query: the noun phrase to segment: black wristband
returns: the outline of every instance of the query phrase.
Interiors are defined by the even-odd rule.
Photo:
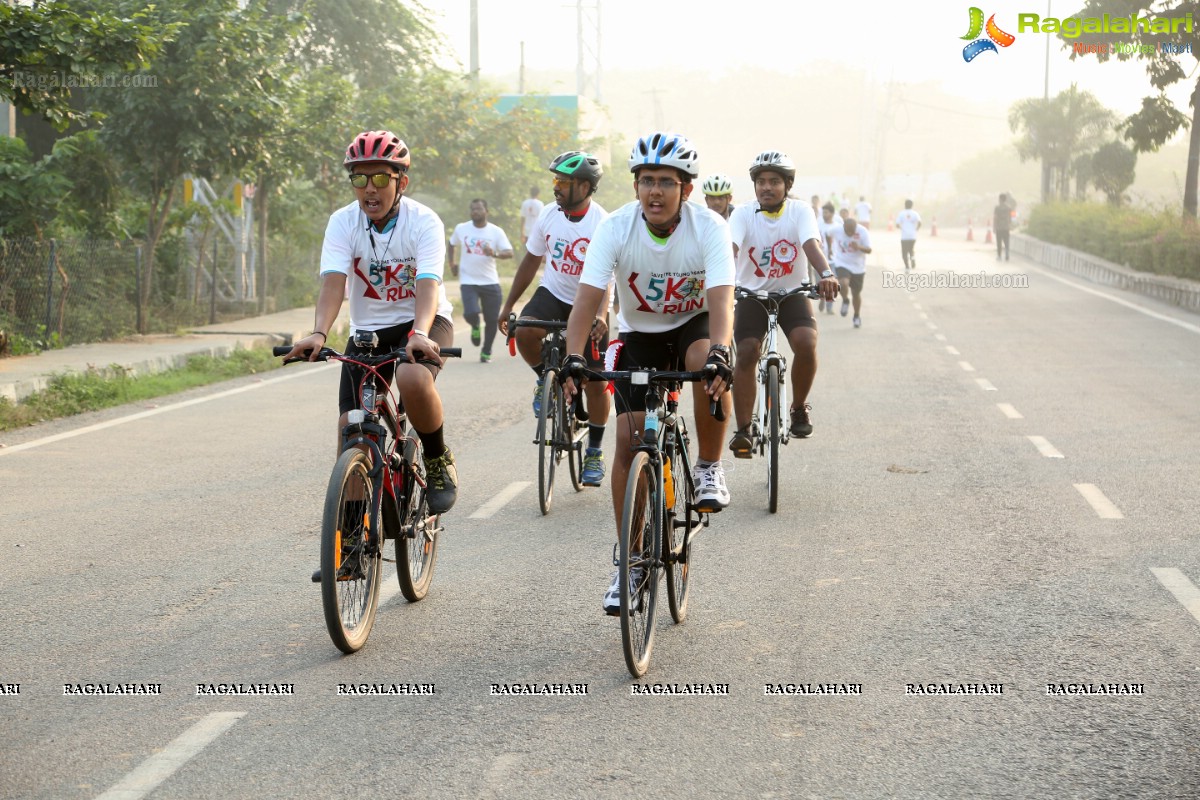
[[[320,334],[323,338],[323,340],[327,341],[328,337],[326,333],[322,331],[318,330],[314,330],[314,331],[310,333],[310,336],[316,334]]]

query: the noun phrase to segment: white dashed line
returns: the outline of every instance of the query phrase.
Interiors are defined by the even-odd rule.
[[[973,372],[977,370],[973,367],[970,363],[966,361],[959,361],[958,364],[963,370],[969,372]]]
[[[935,324],[931,322],[926,322],[927,327],[931,330],[937,330],[938,326]]]
[[[1027,436],[1028,440],[1032,443],[1043,456],[1050,458],[1064,458],[1064,455],[1052,445],[1043,436]]]
[[[981,378],[976,378],[976,383],[985,391],[997,391],[996,387],[990,383],[987,379]]]
[[[1005,416],[1011,419],[1023,419],[1023,415],[1018,412],[1012,404],[1002,403],[998,403],[997,406]]]
[[[918,311],[922,309],[922,306],[914,300],[913,305],[914,309],[918,310]]]
[[[962,354],[955,347],[947,345],[946,348],[947,352],[951,355],[957,356]]]
[[[1075,487],[1096,512],[1101,519],[1123,519],[1124,515],[1103,493],[1095,484],[1074,484]]]
[[[530,486],[532,482],[516,482],[510,484],[489,501],[474,512],[469,515],[468,519],[483,519],[490,518],[525,489]]]
[[[148,758],[110,789],[99,796],[96,800],[139,800],[151,792],[219,736],[239,721],[247,712],[217,712],[206,716],[170,743],[162,750]]]
[[[935,339],[941,342],[947,341],[947,337],[943,334],[939,333],[935,335]]]
[[[1151,568],[1151,571],[1159,581],[1198,622],[1200,622],[1200,591],[1179,569],[1171,568]]]
[[[919,318],[923,320],[925,320],[929,319],[929,314],[923,312],[919,314]]]

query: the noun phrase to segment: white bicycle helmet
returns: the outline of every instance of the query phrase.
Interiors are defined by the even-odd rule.
[[[720,174],[714,174],[707,177],[702,185],[703,193],[707,196],[722,196],[732,194],[732,185],[730,180],[727,176]]]
[[[689,139],[679,134],[663,132],[655,132],[637,140],[629,156],[629,167],[631,172],[635,172],[642,166],[662,166],[675,168],[694,178],[699,177],[698,155]]]
[[[755,157],[750,167],[749,172],[751,179],[756,179],[757,175],[764,171],[775,171],[790,180],[795,179],[796,171],[795,164],[789,156],[779,151],[764,151]]]

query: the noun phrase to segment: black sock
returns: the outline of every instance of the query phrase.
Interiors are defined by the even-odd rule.
[[[589,423],[588,442],[589,449],[601,449],[606,426],[593,424]]]
[[[425,459],[437,458],[442,455],[446,450],[443,437],[443,432],[444,426],[440,426],[437,430],[430,433],[423,433],[418,431],[417,434],[422,444]]]

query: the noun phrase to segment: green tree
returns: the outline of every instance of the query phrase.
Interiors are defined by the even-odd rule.
[[[1167,34],[1138,29],[1129,35],[1133,44],[1148,46],[1149,50],[1115,54],[1118,60],[1125,61],[1135,58],[1144,61],[1154,95],[1143,98],[1142,108],[1124,120],[1121,129],[1137,152],[1155,152],[1180,130],[1190,125],[1190,133],[1183,201],[1183,218],[1195,221],[1197,216],[1198,187],[1200,183],[1200,80],[1196,67],[1200,59],[1200,0],[1087,0],[1084,6],[1075,16],[1096,17],[1106,14],[1116,17],[1132,15],[1144,19],[1193,17],[1192,31],[1188,32],[1180,25],[1178,32]],[[1196,80],[1190,96],[1191,115],[1183,114],[1166,96],[1165,89],[1178,81]],[[1106,44],[1112,39],[1108,34],[1084,34],[1076,39],[1064,39],[1064,48],[1071,48],[1073,43]],[[1160,50],[1161,44],[1188,47],[1186,54]],[[1111,54],[1099,51],[1094,57],[1106,62]],[[1185,70],[1183,64],[1191,62],[1191,70]]]
[[[1092,182],[1098,189],[1106,194],[1109,203],[1114,206],[1120,206],[1124,192],[1132,185],[1135,179],[1135,169],[1137,161],[1137,152],[1117,140],[1100,146],[1091,157]]]
[[[1072,161],[1081,154],[1090,152],[1097,147],[1111,127],[1111,115],[1091,93],[1079,90],[1073,83],[1070,88],[1047,100],[1041,98],[1021,100],[1014,104],[1009,113],[1010,130],[1021,135],[1014,143],[1021,160],[1040,159],[1051,171],[1054,190],[1058,198],[1064,201],[1070,199],[1070,181],[1074,174]],[[1043,202],[1047,202],[1050,197],[1042,197]]]
[[[120,88],[97,93],[97,107],[108,115],[101,132],[104,140],[120,160],[125,177],[148,204],[141,296],[142,306],[147,308],[154,288],[156,250],[168,222],[182,176],[189,173],[203,177],[246,177],[251,169],[270,167],[280,149],[281,122],[295,90],[294,67],[288,58],[290,28],[254,7],[239,11],[237,0],[183,0],[168,7],[154,8],[156,25],[178,28],[178,34],[151,63],[149,71],[157,77],[157,88]]]
[[[120,19],[101,9],[79,14],[66,0],[55,0],[33,6],[0,4],[0,97],[26,114],[38,113],[60,130],[65,130],[71,122],[84,121],[90,116],[71,104],[72,88],[105,79],[104,73],[123,73],[122,78],[145,65],[174,33],[173,28],[150,25],[147,12],[137,11]]]

